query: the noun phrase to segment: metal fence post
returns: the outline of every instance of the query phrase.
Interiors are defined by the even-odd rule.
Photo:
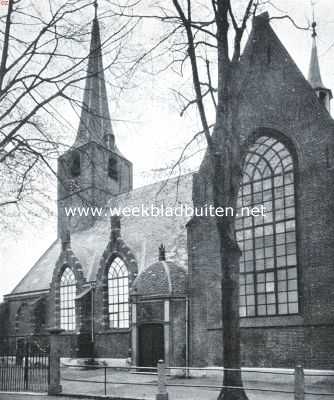
[[[168,400],[168,393],[166,387],[166,368],[165,364],[163,360],[159,360],[158,363],[157,367],[158,371],[158,392],[156,396],[156,400]]]
[[[104,367],[104,395],[107,396],[107,367]]]
[[[29,384],[28,380],[29,380],[29,343],[26,339],[25,343],[24,358],[24,390],[28,391]]]
[[[297,400],[304,400],[304,371],[302,366],[298,365],[295,369],[295,395],[294,399]]]

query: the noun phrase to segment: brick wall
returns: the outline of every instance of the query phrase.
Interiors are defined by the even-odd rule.
[[[170,306],[171,314],[171,351],[170,358],[169,362],[171,366],[185,366],[186,356],[186,304],[185,299],[175,299],[171,301],[171,308]]]
[[[258,18],[243,56],[238,83],[242,82],[236,128],[240,132],[243,152],[259,135],[273,136],[284,142],[291,152],[295,160],[299,289],[301,310],[297,326],[292,316],[272,325],[270,318],[242,321],[248,327],[242,328],[242,345],[243,359],[246,364],[274,366],[292,366],[299,360],[305,360],[307,366],[316,368],[330,365],[334,357],[332,342],[334,323],[334,271],[333,267],[334,251],[333,241],[334,235],[334,165],[333,160],[334,138],[334,123],[270,27],[267,21]],[[219,343],[220,303],[220,288],[214,281],[219,275],[220,271],[215,228],[203,218],[197,218],[188,225],[188,237],[189,265],[192,296],[192,363],[196,365],[222,361],[215,353],[215,346]],[[212,199],[207,167],[208,159],[204,158],[199,174],[194,178],[193,199],[195,205],[210,203]],[[220,137],[214,137],[219,146]],[[272,56],[268,60],[268,48]],[[206,309],[205,303],[209,305],[210,310]]]
[[[0,329],[0,336],[7,336],[8,334],[8,325],[7,320],[9,323],[9,307],[8,302],[5,302],[0,304],[0,322],[1,320]]]
[[[303,327],[282,327],[272,328],[253,328],[241,330],[241,339],[242,365],[249,367],[266,367],[289,368],[294,368],[297,364],[305,365],[304,360],[304,331]]]
[[[217,326],[221,326],[220,317],[221,312],[220,293],[212,292],[212,286],[219,284],[220,278],[220,264],[218,249],[219,249],[216,228],[213,219],[207,218],[198,218],[192,220],[188,225],[189,276],[190,288],[190,357],[192,365],[200,366],[207,365],[208,359],[208,348],[210,344],[208,340],[208,321],[211,327]]]
[[[116,331],[110,332],[101,332],[96,335],[95,340],[95,354],[97,357],[106,358],[108,357],[113,358],[127,358],[129,355],[129,350],[131,346],[130,330],[123,330]]]

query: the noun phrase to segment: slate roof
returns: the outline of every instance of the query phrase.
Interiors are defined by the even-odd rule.
[[[166,257],[183,268],[187,268],[187,242],[185,226],[189,219],[185,217],[150,217],[121,217],[121,235],[123,239],[135,255],[140,271],[155,262],[158,258],[158,248],[162,242],[166,248]],[[192,205],[192,173],[169,180],[167,184],[160,182],[139,188],[125,194],[119,195],[116,199],[110,201],[109,206],[141,206],[141,204],[148,206],[152,203],[156,205],[163,204],[171,207],[180,204]],[[100,260],[109,240],[110,234],[110,219],[101,217],[97,220],[92,228],[71,234],[71,249],[82,265],[85,277],[89,281],[95,280]],[[12,295],[32,291],[49,289],[54,268],[61,251],[60,239],[57,239],[40,258],[13,291]]]
[[[182,268],[170,261],[157,261],[139,274],[132,285],[131,294],[148,297],[149,296],[157,296],[161,297],[170,296],[185,295],[186,291],[186,280],[187,274],[186,270]]]

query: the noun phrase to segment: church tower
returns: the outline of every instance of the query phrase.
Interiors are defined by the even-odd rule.
[[[311,57],[308,76],[308,80],[315,92],[320,101],[330,113],[330,101],[333,97],[330,89],[326,88],[322,81],[319,63],[316,38],[317,37],[316,28],[316,22],[313,22],[312,25],[313,30],[312,37],[312,46]]]
[[[78,132],[73,146],[58,159],[58,236],[67,231],[72,231],[86,229],[93,225],[96,218],[91,215],[70,217],[66,216],[65,208],[72,207],[103,207],[113,196],[132,190],[132,163],[121,154],[116,145],[109,110],[103,64],[99,22],[97,16],[97,5],[95,2],[95,16],[92,23],[90,50],[81,113]]]

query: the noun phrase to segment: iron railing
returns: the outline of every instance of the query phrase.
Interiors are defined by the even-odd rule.
[[[108,388],[112,385],[127,385],[146,386],[152,386],[157,388],[157,394],[161,395],[168,396],[168,388],[186,388],[215,390],[219,391],[223,389],[239,389],[243,388],[246,392],[259,392],[266,393],[292,395],[295,400],[302,400],[307,396],[325,397],[334,399],[334,392],[305,390],[307,379],[313,377],[323,378],[334,377],[334,372],[329,371],[322,375],[318,373],[314,374],[304,370],[301,366],[297,366],[294,370],[271,371],[252,368],[242,368],[241,371],[246,383],[243,387],[233,386],[225,386],[221,384],[193,383],[191,379],[185,381],[188,383],[175,383],[175,380],[169,379],[179,371],[183,377],[190,377],[190,373],[202,371],[207,374],[216,371],[222,381],[224,368],[197,368],[175,367],[166,367],[163,361],[159,361],[157,367],[139,367],[135,366],[115,367],[104,365],[79,365],[63,364],[63,367],[78,369],[76,371],[93,369],[100,371],[97,378],[91,379],[87,376],[77,378],[73,377],[63,376],[61,381],[68,382],[77,382],[100,385],[101,394],[108,397]],[[265,382],[261,382],[261,387],[250,383],[247,379],[247,374],[251,373],[269,375],[286,376],[290,383],[284,386],[272,387]],[[119,376],[113,379],[111,371],[116,372],[130,372],[134,377],[137,372],[142,376],[148,375],[152,376],[152,381],[145,381],[126,379],[122,380]],[[225,369],[225,371],[238,371],[231,369]]]
[[[0,391],[17,392],[25,391],[30,392],[47,392],[49,380],[49,347],[39,338],[30,336],[28,337],[14,337],[6,338],[2,337],[0,340]]]

